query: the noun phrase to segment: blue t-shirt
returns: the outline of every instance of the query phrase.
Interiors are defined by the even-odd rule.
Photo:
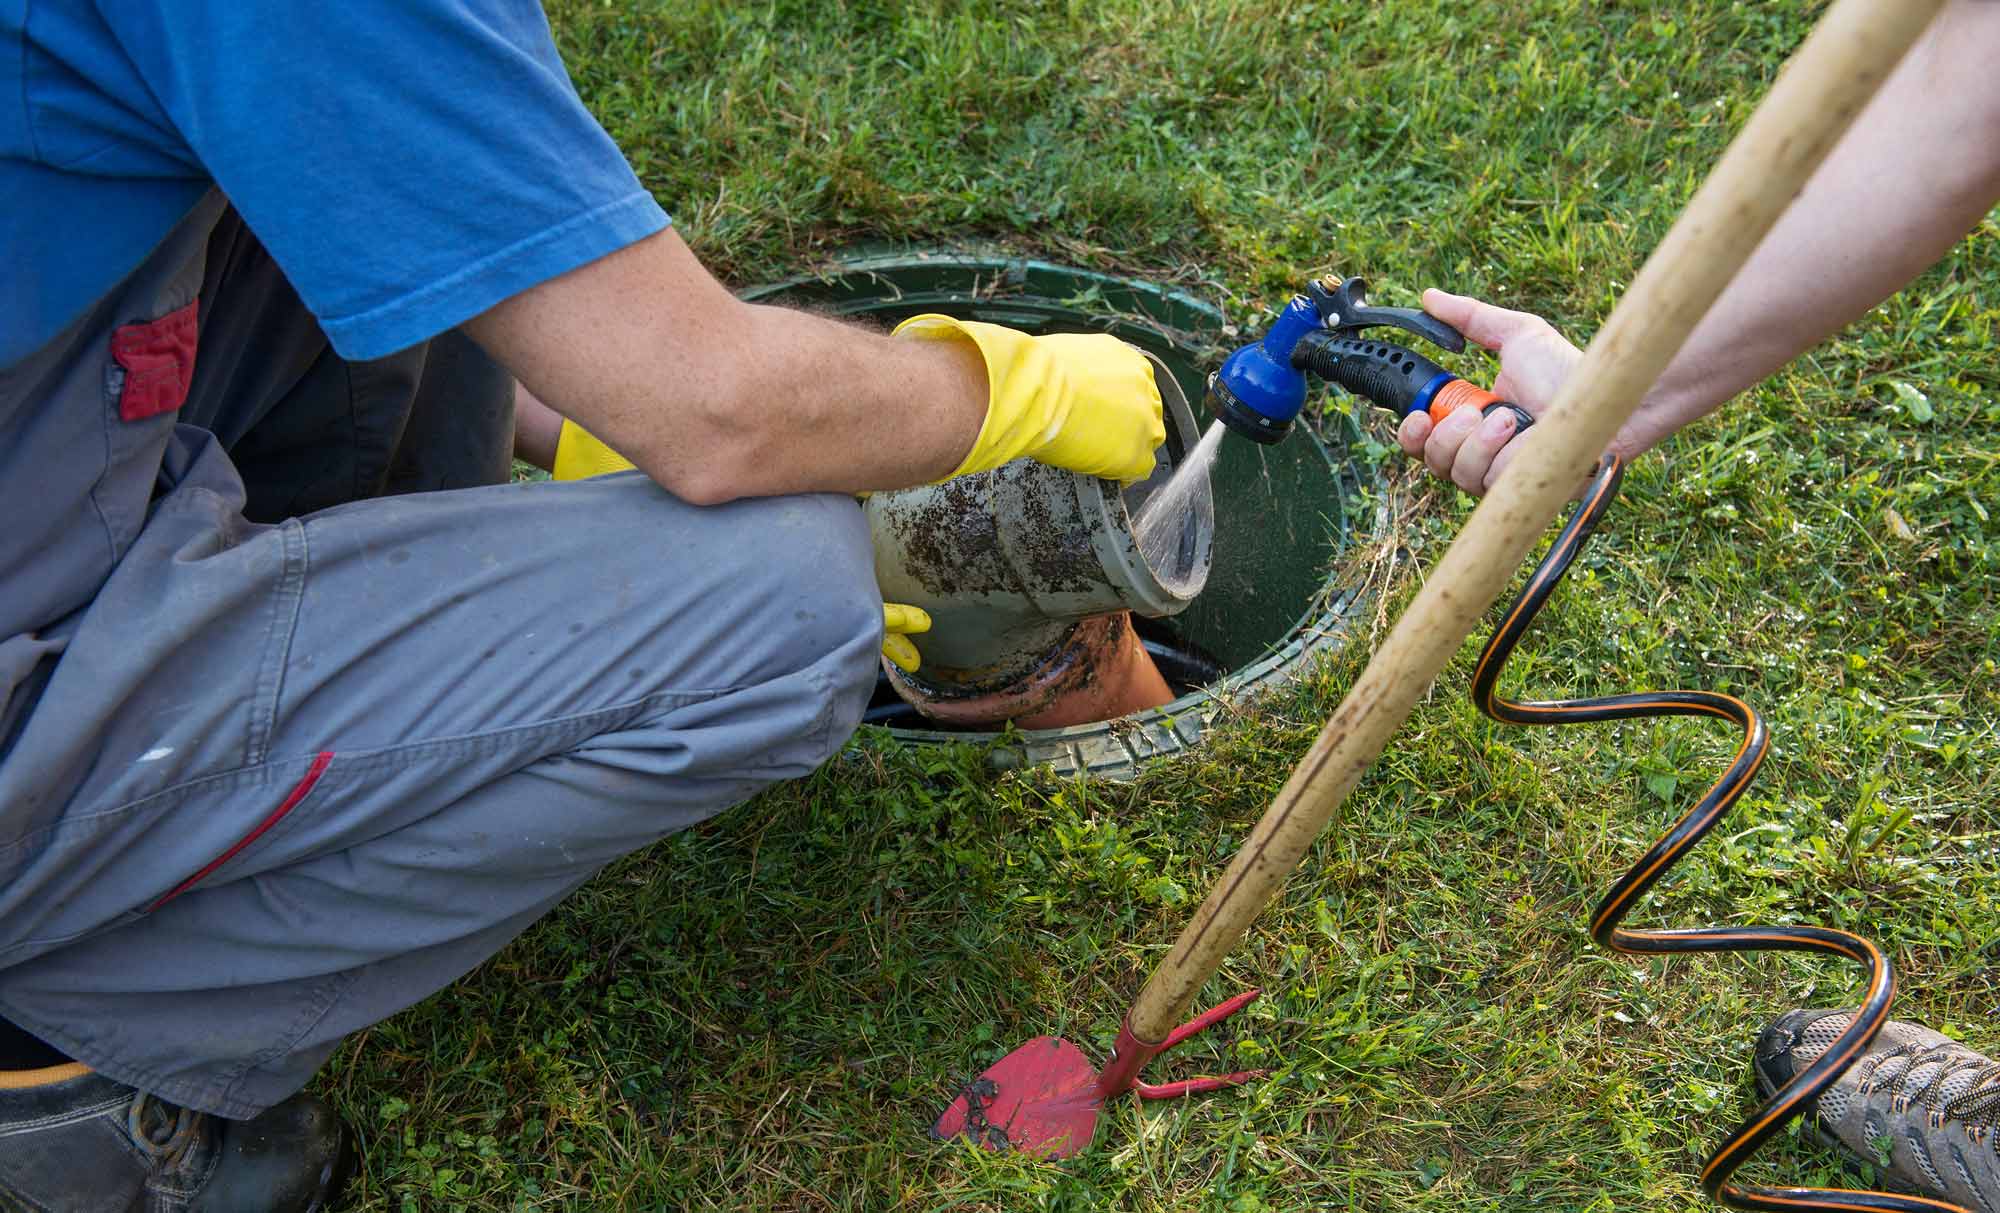
[[[38,349],[130,271],[210,187],[219,185],[286,274],[341,356],[376,358],[439,334],[518,292],[656,232],[669,222],[574,92],[535,0],[0,0],[0,318],[0,368]]]

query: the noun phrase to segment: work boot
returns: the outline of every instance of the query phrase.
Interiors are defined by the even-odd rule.
[[[1855,1161],[1877,1167],[1891,1186],[1956,1203],[1976,1213],[2000,1213],[2000,1064],[1926,1027],[1892,1020],[1887,1022],[1870,1047],[1807,1109],[1806,1118],[1821,1140]],[[1766,1097],[1819,1058],[1852,1020],[1852,1011],[1794,1010],[1774,1021],[1758,1038],[1753,1061],[1759,1092]]]
[[[298,1095],[249,1120],[233,1121],[173,1105],[103,1077],[76,1063],[38,1070],[0,1072],[0,1208],[47,1213],[87,1210],[96,1213],[318,1213],[329,1206],[353,1169],[348,1134],[332,1111],[317,1099]]]

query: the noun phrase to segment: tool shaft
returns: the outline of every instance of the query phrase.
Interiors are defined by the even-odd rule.
[[[1710,307],[1824,157],[1943,4],[1943,0],[1836,0],[1635,280],[1509,468],[1445,554],[1142,991],[1125,1021],[1140,1040],[1162,1040],[1271,898],[1511,577],[1528,551]]]

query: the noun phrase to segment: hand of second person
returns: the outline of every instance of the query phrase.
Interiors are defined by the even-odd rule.
[[[1469,339],[1500,354],[1502,370],[1490,388],[1500,398],[1514,403],[1538,418],[1554,400],[1557,391],[1581,359],[1581,351],[1538,315],[1500,308],[1472,298],[1433,289],[1423,295],[1425,311],[1462,331]],[[1422,459],[1433,473],[1472,494],[1483,495],[1513,456],[1514,419],[1503,411],[1484,417],[1475,409],[1460,409],[1436,425],[1422,411],[1407,415],[1398,430],[1398,441],[1407,454]]]
[[[1165,439],[1162,404],[1151,363],[1134,347],[1106,334],[1056,334],[1034,336],[1002,326],[930,314],[910,318],[896,328],[898,337],[932,340],[964,340],[976,346],[984,360],[989,380],[989,408],[976,440],[951,477],[987,470],[1023,456],[1077,472],[1129,482],[1145,478],[1154,469],[1154,451]]]

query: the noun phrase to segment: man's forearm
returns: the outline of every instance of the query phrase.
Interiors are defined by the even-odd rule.
[[[1946,9],[1923,42],[1916,46],[1701,324],[1622,434],[1619,445],[1630,453],[1650,447],[1683,425],[1712,410],[1859,317],[1922,272],[1976,225],[2000,197],[2000,74],[1993,71],[1994,53],[2000,46],[2000,4],[1992,0],[1960,0]]]
[[[790,492],[886,489],[935,480],[952,471],[976,439],[987,408],[987,376],[977,350],[960,343],[900,340],[812,314],[739,302],[702,269],[677,236],[669,230],[513,297],[465,325],[537,397],[601,438],[679,496],[697,503]]]
[[[976,347],[968,344],[901,340],[845,322],[783,307],[752,305],[744,311],[749,330],[739,368],[738,398],[775,408],[777,424],[757,427],[739,444],[735,479],[764,493],[804,489],[851,491],[899,488],[941,479],[957,467],[979,434],[988,403],[988,373]]]

